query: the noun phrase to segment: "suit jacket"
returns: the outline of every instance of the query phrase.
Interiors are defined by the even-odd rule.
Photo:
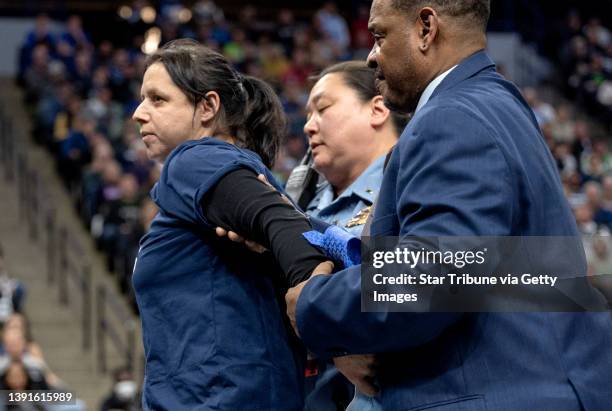
[[[297,322],[301,336],[309,349],[321,356],[332,356],[344,353],[381,353],[380,398],[385,410],[581,410],[607,410],[612,408],[612,317],[609,313],[362,313],[360,266],[329,275],[312,278],[303,289],[297,305]],[[372,236],[578,236],[575,221],[563,193],[555,165],[532,112],[516,87],[497,73],[491,59],[482,51],[467,58],[444,79],[425,106],[415,115],[403,133],[386,169],[371,229]]]

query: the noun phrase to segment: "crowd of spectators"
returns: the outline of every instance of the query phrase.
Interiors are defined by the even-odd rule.
[[[107,257],[108,268],[118,274],[118,280],[125,293],[130,293],[130,276],[139,241],[157,210],[147,194],[159,176],[160,168],[147,159],[146,150],[131,115],[139,102],[140,86],[146,56],[143,52],[156,26],[160,29],[160,44],[177,37],[191,37],[226,55],[240,71],[265,79],[275,87],[289,118],[288,132],[275,168],[276,175],[283,181],[305,152],[306,139],[303,133],[309,76],[338,60],[365,57],[372,43],[367,27],[369,5],[365,3],[357,9],[351,24],[340,14],[333,2],[326,3],[308,19],[298,21],[290,9],[280,9],[275,21],[262,21],[253,6],[245,6],[233,21],[225,18],[225,13],[211,0],[199,0],[189,9],[190,19],[185,19],[185,8],[178,2],[163,2],[152,23],[144,24],[151,16],[147,1],[136,0],[124,17],[133,29],[129,47],[116,47],[104,39],[95,45],[78,15],[69,16],[60,32],[52,32],[49,17],[41,15],[36,18],[35,28],[28,34],[20,53],[19,78],[34,120],[34,139],[49,148],[56,158],[58,171],[71,193],[81,216]]]
[[[582,234],[593,282],[612,300],[612,262],[612,154],[610,150],[610,135],[612,124],[612,32],[597,16],[584,20],[578,11],[570,11],[560,37],[562,43],[559,48],[560,66],[565,89],[574,105],[565,103],[554,106],[541,100],[535,90],[525,90],[525,95],[534,111],[557,163],[568,200],[574,211],[579,230]],[[598,122],[588,121],[583,113],[587,113]]]
[[[6,268],[3,251],[0,244],[0,288],[2,302],[6,299],[8,303],[2,306],[0,317],[0,390],[19,391],[26,390],[55,390],[60,391],[66,389],[65,385],[55,373],[48,366],[40,346],[33,338],[28,321],[22,311],[25,298],[25,288],[20,282],[10,277]],[[22,407],[18,405],[9,405],[5,391],[0,396],[0,410],[8,409],[21,410],[43,410],[48,409],[42,404],[28,403]],[[77,410],[82,410],[78,405],[68,409]]]
[[[582,105],[609,125],[612,125],[612,33],[609,27],[605,26],[599,18],[595,17],[591,18],[585,23],[578,12],[572,11],[568,16],[565,29],[561,36],[565,42],[561,50],[560,56],[562,71],[566,87],[576,101]]]
[[[602,129],[594,130],[595,125],[577,111],[577,106],[563,101],[556,105],[543,99],[535,88],[524,88],[523,94],[533,111],[557,165],[568,202],[575,212],[579,229],[583,235],[609,235],[612,231],[612,154],[609,148],[609,138]]]
[[[307,144],[303,131],[310,75],[339,60],[365,58],[373,43],[367,28],[369,3],[362,3],[349,15],[342,15],[333,2],[327,2],[307,18],[298,19],[292,10],[282,8],[271,22],[259,18],[257,8],[249,5],[243,7],[234,19],[227,19],[223,9],[210,0],[199,0],[187,10],[179,1],[163,1],[157,11],[145,0],[135,0],[129,8],[120,11],[132,35],[123,48],[103,39],[94,43],[78,16],[69,16],[61,32],[52,32],[48,16],[38,15],[34,30],[28,34],[20,54],[19,78],[34,120],[34,138],[54,153],[60,175],[71,193],[84,222],[107,257],[108,268],[116,273],[121,288],[130,296],[130,275],[139,240],[157,211],[147,194],[159,176],[160,168],[148,160],[136,124],[129,118],[139,101],[140,85],[146,54],[151,42],[161,44],[177,37],[191,37],[226,55],[240,71],[265,79],[272,84],[280,97],[289,120],[288,132],[276,164],[275,173],[282,181],[303,155]],[[595,18],[584,25],[577,14],[571,14],[562,55],[562,71],[579,104],[543,101],[536,89],[525,89],[524,94],[535,113],[559,168],[568,199],[574,210],[581,231],[586,234],[609,234],[612,229],[612,159],[608,135],[593,136],[591,122],[581,114],[584,109],[597,113],[612,106],[611,60],[612,44],[609,31]]]
[[[612,212],[612,153],[609,146],[610,142],[609,132],[591,121],[578,111],[578,106],[563,101],[555,105],[542,98],[537,89],[525,88],[523,94],[533,111],[557,165],[567,200],[574,213],[579,231],[582,235],[592,280],[607,296],[608,300],[612,302]]]

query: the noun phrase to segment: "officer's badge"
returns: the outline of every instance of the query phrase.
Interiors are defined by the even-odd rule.
[[[372,206],[368,206],[359,211],[353,218],[349,220],[345,226],[346,228],[350,228],[358,226],[363,225],[365,224],[369,216],[372,209]]]

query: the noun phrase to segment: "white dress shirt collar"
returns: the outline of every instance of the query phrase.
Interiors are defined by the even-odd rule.
[[[429,84],[423,92],[419,100],[415,113],[419,111],[429,100],[433,94],[435,90],[442,82],[457,66],[457,64],[438,76],[432,81]]]

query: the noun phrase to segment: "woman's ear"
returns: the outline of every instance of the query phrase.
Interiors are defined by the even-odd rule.
[[[371,109],[370,116],[370,125],[375,128],[379,128],[383,126],[389,117],[390,115],[390,111],[384,104],[384,98],[380,95],[376,95],[370,102]]]
[[[205,125],[210,123],[216,116],[219,111],[220,107],[220,98],[217,92],[213,91],[209,91],[204,97],[198,104],[197,108],[199,111],[199,115],[201,122]]]

